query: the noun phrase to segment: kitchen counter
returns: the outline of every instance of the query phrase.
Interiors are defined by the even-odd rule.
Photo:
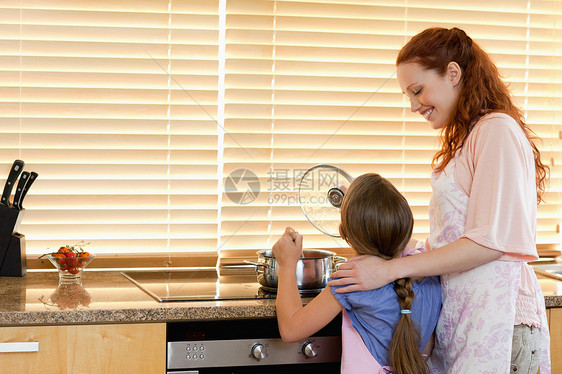
[[[29,272],[23,277],[0,277],[0,326],[46,325],[104,323],[120,323],[161,322],[179,320],[233,319],[270,318],[275,316],[275,300],[269,299],[243,300],[170,302],[159,303],[124,277],[117,271],[85,271],[83,277],[82,286],[77,284],[58,286],[58,272]]]
[[[158,302],[125,278],[116,271],[91,271],[85,270],[83,278],[82,286],[76,284],[58,287],[58,274],[54,272],[30,272],[24,277],[0,277],[0,326],[128,323],[151,322],[161,322],[183,320],[232,319],[275,318],[275,300],[269,299],[218,301]],[[562,307],[562,282],[549,278],[539,277],[547,308]]]

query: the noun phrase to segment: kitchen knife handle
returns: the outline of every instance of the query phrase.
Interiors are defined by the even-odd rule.
[[[17,185],[12,206],[15,209],[19,210],[20,208],[20,200],[25,186],[27,182],[30,175],[30,173],[26,171],[23,171],[20,177],[20,179]]]
[[[9,207],[9,201],[12,189],[18,177],[23,170],[24,165],[24,161],[20,160],[15,160],[10,171],[8,178],[6,181],[1,199],[0,200],[1,203]]]
[[[21,196],[18,202],[19,209],[21,210],[23,207],[23,201],[29,190],[29,189],[34,182],[37,178],[38,177],[38,173],[31,171],[27,182],[23,188]]]

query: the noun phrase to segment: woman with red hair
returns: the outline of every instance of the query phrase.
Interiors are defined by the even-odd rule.
[[[338,292],[375,289],[400,278],[441,275],[443,307],[436,330],[436,345],[429,362],[434,373],[536,373],[539,367],[541,374],[550,373],[549,333],[543,296],[535,274],[527,262],[538,259],[535,240],[537,206],[545,189],[549,170],[541,161],[534,135],[525,122],[522,113],[513,102],[508,89],[491,58],[461,29],[430,28],[413,37],[401,50],[397,59],[397,78],[402,91],[410,99],[412,112],[421,114],[434,129],[440,129],[440,147],[432,162],[432,195],[429,208],[430,235],[422,244],[428,251],[419,255],[385,260],[370,256],[361,256],[340,266],[330,286],[343,286]]]

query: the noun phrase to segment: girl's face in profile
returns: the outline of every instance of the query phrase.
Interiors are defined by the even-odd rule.
[[[451,62],[444,76],[440,75],[433,70],[427,70],[417,63],[411,62],[399,64],[397,74],[398,82],[403,92],[410,100],[412,112],[417,112],[423,116],[431,125],[433,129],[439,129],[443,127],[454,109],[458,98],[459,85],[461,73],[460,67],[456,63]]]

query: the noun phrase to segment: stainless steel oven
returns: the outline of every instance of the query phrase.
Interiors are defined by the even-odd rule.
[[[280,339],[276,319],[202,321],[194,322],[172,322],[167,324],[167,374],[212,374],[289,373],[293,374],[304,373],[324,373],[328,374],[340,372],[341,343],[341,319],[337,318],[325,328],[309,338],[295,343],[285,343]]]

